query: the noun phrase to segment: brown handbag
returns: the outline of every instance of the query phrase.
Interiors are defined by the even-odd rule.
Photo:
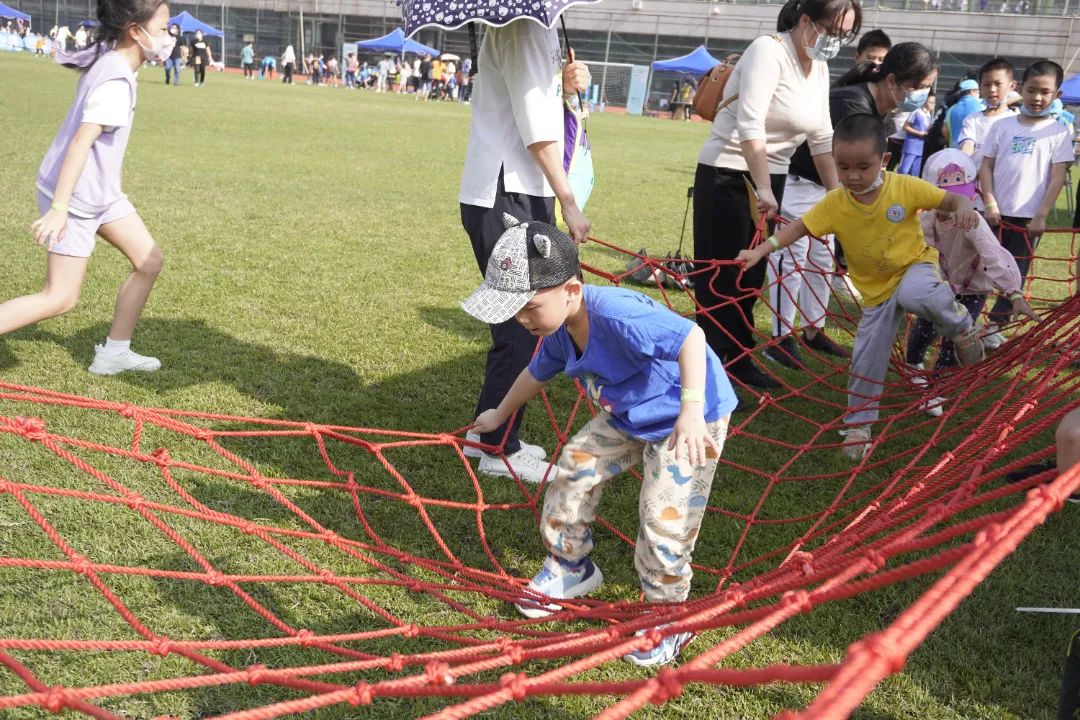
[[[725,57],[721,63],[714,67],[704,75],[698,85],[693,102],[693,109],[696,114],[710,122],[714,120],[719,111],[738,98],[737,93],[723,101],[723,92],[740,56],[736,54],[732,54]]]

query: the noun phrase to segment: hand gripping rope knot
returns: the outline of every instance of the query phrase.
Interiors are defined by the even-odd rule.
[[[32,441],[40,441],[45,439],[48,435],[44,421],[39,418],[18,416],[14,420],[14,431],[22,435]]]
[[[450,667],[448,663],[432,661],[425,666],[425,675],[428,684],[433,686],[440,685],[450,685],[455,682],[455,678],[450,672]]]
[[[527,696],[527,689],[526,684],[529,677],[524,673],[506,673],[500,677],[499,683],[501,688],[509,690],[515,701],[523,701]]]
[[[653,704],[662,705],[672,699],[679,697],[683,691],[683,684],[680,679],[678,672],[670,668],[662,668],[652,682],[657,687],[650,698],[650,700]]]

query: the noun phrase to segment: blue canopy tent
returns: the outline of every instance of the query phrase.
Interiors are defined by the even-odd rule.
[[[1075,105],[1080,104],[1080,74],[1077,74],[1065,81],[1061,87],[1061,100],[1064,104]]]
[[[657,72],[665,71],[699,76],[703,75],[721,62],[710,54],[703,44],[687,55],[666,60],[652,62],[652,69]]]
[[[224,37],[224,33],[216,28],[199,20],[185,10],[176,16],[169,19],[169,25],[175,24],[179,26],[182,33],[193,33],[196,31],[202,31],[204,37]]]
[[[392,52],[398,55],[406,53],[427,54],[438,57],[439,53],[437,49],[429,47],[411,39],[406,38],[404,32],[401,28],[397,28],[385,36],[365,41],[356,42],[357,49],[375,52]]]
[[[2,2],[0,2],[0,18],[5,19],[23,20],[28,21],[31,19],[30,15],[19,11],[6,5]]]

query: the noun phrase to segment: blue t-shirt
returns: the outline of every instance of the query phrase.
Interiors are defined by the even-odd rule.
[[[254,50],[249,46],[243,46],[241,53],[241,57],[242,63],[249,64],[254,62]]]
[[[985,109],[984,103],[979,99],[971,95],[966,95],[948,110],[947,119],[950,138],[949,148],[959,148],[959,139],[965,118],[970,114]]]
[[[906,124],[910,125],[913,129],[922,132],[927,131],[931,125],[928,113],[924,110],[920,109],[913,112],[908,118]],[[907,133],[905,136],[902,153],[907,154],[911,154],[922,155],[924,147],[924,137],[917,136]]]
[[[560,372],[580,380],[591,399],[611,416],[615,427],[637,438],[647,441],[659,441],[671,435],[681,407],[681,387],[678,355],[694,323],[639,292],[618,288],[584,285],[583,302],[589,325],[588,343],[579,357],[565,325],[543,340],[528,369],[536,380],[545,383]],[[737,401],[721,362],[711,348],[706,347],[706,371],[704,416],[707,423],[718,420],[734,411]]]

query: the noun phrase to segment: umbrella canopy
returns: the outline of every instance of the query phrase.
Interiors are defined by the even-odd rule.
[[[209,37],[223,37],[223,32],[214,27],[199,20],[185,10],[176,16],[169,19],[168,24],[171,25],[175,24],[179,25],[181,32],[186,33],[198,31],[202,31],[203,35]]]
[[[427,54],[438,57],[439,50],[424,45],[411,39],[407,39],[404,32],[401,28],[396,28],[393,32],[381,37],[355,43],[358,49],[367,50],[375,52],[392,52],[399,55],[404,53]]]
[[[98,20],[92,19],[86,19],[77,24],[88,28],[98,27],[100,24]]]
[[[441,60],[451,61],[455,62],[459,62],[461,58],[457,55],[452,53],[443,53],[440,57]]]
[[[1060,88],[1061,92],[1061,99],[1064,104],[1080,104],[1080,74],[1077,74],[1065,81]]]
[[[652,62],[653,71],[664,71],[682,73],[698,76],[703,75],[721,62],[710,54],[703,45],[686,55],[666,60]]]
[[[26,20],[30,20],[31,16],[30,15],[19,11],[4,4],[5,3],[0,2],[0,18],[7,19]]]
[[[396,0],[401,7],[406,27],[406,33],[410,36],[423,27],[439,27],[447,29],[455,29],[471,21],[478,21],[499,28],[521,18],[530,19],[549,28],[553,27],[561,13],[570,6],[581,3],[595,3],[601,0],[476,0]]]

